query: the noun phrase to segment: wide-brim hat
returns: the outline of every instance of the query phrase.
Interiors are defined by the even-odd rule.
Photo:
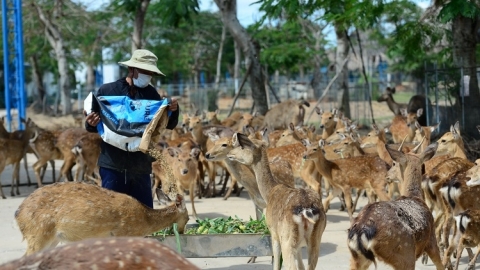
[[[139,49],[134,51],[130,60],[122,62],[119,62],[120,65],[124,65],[124,66],[137,68],[145,70],[150,71],[156,74],[166,76],[158,69],[157,64],[157,62],[158,58],[151,52],[147,50],[143,49]]]

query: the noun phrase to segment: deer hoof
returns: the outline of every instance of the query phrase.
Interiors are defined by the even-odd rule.
[[[255,255],[254,257],[251,257],[248,261],[247,263],[255,263],[256,259]]]
[[[429,264],[428,263],[428,255],[427,254],[423,254],[422,259],[422,263],[425,265]]]

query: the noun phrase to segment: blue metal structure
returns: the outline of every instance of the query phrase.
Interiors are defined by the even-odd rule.
[[[12,131],[11,122],[12,124],[12,119],[11,110],[15,108],[18,110],[18,118],[19,128],[23,130],[24,126],[20,119],[26,119],[26,97],[24,81],[25,81],[24,70],[24,55],[22,17],[22,0],[2,0],[2,26],[4,62],[4,73],[5,97],[7,130]]]

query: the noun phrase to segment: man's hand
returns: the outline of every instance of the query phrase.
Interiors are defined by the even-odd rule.
[[[100,121],[100,117],[98,113],[94,112],[91,113],[87,115],[85,110],[84,109],[84,114],[86,117],[86,122],[91,126],[97,126]]]
[[[171,102],[170,105],[169,110],[172,111],[172,112],[177,110],[178,108],[178,102],[175,98],[171,98]]]

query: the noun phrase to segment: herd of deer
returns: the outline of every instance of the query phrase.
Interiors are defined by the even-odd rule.
[[[39,158],[33,167],[40,187],[43,167],[50,161],[62,158],[64,162],[59,177],[66,177],[69,181],[43,186],[25,199],[14,216],[28,245],[26,255],[37,254],[12,262],[10,266],[39,263],[43,260],[53,260],[44,249],[55,247],[60,242],[75,242],[89,238],[145,236],[177,223],[181,232],[189,219],[184,200],[184,190],[188,190],[192,207],[192,216],[196,216],[194,197],[218,195],[215,188],[217,171],[224,170],[223,195],[229,176],[232,180],[224,199],[228,197],[238,184],[245,188],[254,203],[258,219],[264,212],[271,235],[275,270],[280,268],[280,253],[285,269],[304,269],[300,247],[307,246],[308,269],[315,269],[319,255],[322,235],[325,229],[330,202],[337,197],[343,202],[351,223],[346,237],[351,256],[350,269],[366,269],[379,260],[397,269],[414,269],[416,261],[421,255],[425,264],[430,256],[437,269],[453,269],[450,257],[456,252],[456,270],[463,250],[466,246],[469,256],[468,269],[473,269],[480,249],[474,255],[470,248],[480,246],[480,159],[473,163],[467,159],[458,122],[435,142],[431,143],[431,134],[440,125],[422,126],[418,121],[423,115],[424,108],[402,108],[394,101],[391,90],[385,92],[385,98],[395,115],[390,125],[382,130],[376,126],[365,136],[360,136],[356,124],[336,110],[326,111],[316,108],[322,132],[303,125],[306,101],[289,100],[273,107],[265,116],[236,112],[221,121],[217,118],[218,112],[206,112],[202,115],[183,114],[181,126],[165,134],[165,140],[155,147],[162,157],[152,164],[154,178],[153,193],[161,201],[170,202],[162,209],[150,209],[128,196],[103,189],[97,185],[81,183],[81,179],[99,181],[96,159],[99,154],[100,137],[87,133],[80,127],[58,132],[45,131],[27,120],[25,132],[1,132],[0,173],[7,164],[15,164],[14,178],[18,186],[19,162],[29,150]],[[96,245],[94,241],[82,242],[76,246],[64,245],[62,253],[67,259],[69,246],[71,259],[78,258],[78,250],[88,244]],[[357,200],[364,191],[370,202],[355,215]],[[141,255],[137,266],[154,259],[152,253]],[[90,267],[95,261],[84,256],[81,265]],[[129,244],[147,245],[137,238],[128,238]],[[104,251],[108,262],[112,247],[106,246]],[[74,164],[78,165],[75,180],[70,172]],[[159,250],[159,255],[171,257],[177,255]],[[389,143],[386,133],[390,133],[394,143]],[[117,259],[116,264],[126,264],[122,259]],[[188,263],[179,258],[176,263]],[[351,200],[354,189],[357,197]]]

